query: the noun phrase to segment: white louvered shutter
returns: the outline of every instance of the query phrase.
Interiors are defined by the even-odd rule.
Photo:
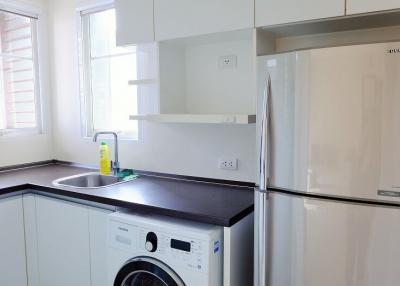
[[[0,130],[10,130],[32,128],[36,128],[38,124],[36,91],[35,84],[35,64],[34,57],[35,53],[34,46],[34,27],[36,20],[32,18],[11,13],[10,12],[0,11]]]

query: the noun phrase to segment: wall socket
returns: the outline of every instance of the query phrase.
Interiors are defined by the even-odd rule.
[[[220,56],[219,59],[219,68],[222,69],[235,69],[237,66],[237,56],[235,55],[227,55],[225,56]]]
[[[225,170],[237,170],[238,168],[238,160],[237,158],[227,157],[223,157],[225,158],[220,158],[218,161],[219,168]]]

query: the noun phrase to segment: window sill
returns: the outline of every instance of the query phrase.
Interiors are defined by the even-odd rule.
[[[40,135],[44,134],[37,128],[28,128],[26,129],[0,129],[0,140],[2,139],[18,137],[31,136]]]

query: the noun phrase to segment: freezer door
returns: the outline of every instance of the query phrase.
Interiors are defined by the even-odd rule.
[[[389,52],[400,47],[400,42],[327,48],[301,51],[264,57],[259,58],[258,77],[258,115],[262,114],[262,100],[266,75],[271,77],[271,114],[270,147],[272,155],[269,159],[271,186],[317,194],[377,200],[395,200],[400,201],[400,53]],[[393,195],[393,197],[378,196],[378,190],[393,191],[382,194]]]
[[[334,201],[312,199],[273,193],[268,196],[266,217],[270,223],[265,251],[268,256],[267,275],[265,285],[261,280],[259,285],[278,286],[387,286],[399,285],[400,277],[400,208],[393,208],[368,205],[352,204]]]

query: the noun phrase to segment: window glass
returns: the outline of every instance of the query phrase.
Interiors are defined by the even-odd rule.
[[[17,130],[31,129],[38,127],[38,97],[36,86],[36,67],[34,55],[35,51],[34,43],[36,43],[34,30],[36,23],[36,19],[19,15],[4,11],[0,11],[0,134]]]
[[[121,132],[123,136],[135,139],[138,138],[138,122],[129,120],[130,115],[138,114],[138,85],[128,85],[129,81],[138,79],[137,72],[138,68],[136,47],[116,47],[115,38],[116,40],[115,13],[114,9],[107,10],[88,14],[83,14],[82,18],[83,44],[83,48],[82,69],[84,74],[81,78],[85,84],[81,87],[83,90],[82,94],[84,98],[83,102],[85,106],[83,109],[85,136],[92,136],[95,131],[104,130],[111,130]]]

